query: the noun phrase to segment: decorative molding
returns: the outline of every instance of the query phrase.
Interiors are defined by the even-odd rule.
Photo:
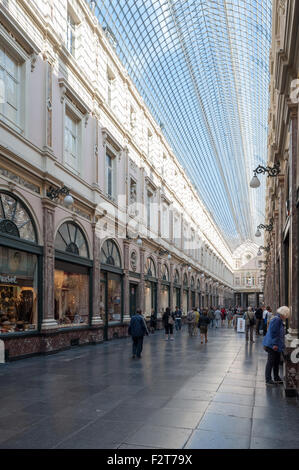
[[[25,187],[38,194],[42,193],[41,192],[40,187],[26,180],[18,175],[7,169],[2,167],[0,167],[0,175],[1,175],[13,181],[15,183],[7,183],[10,184],[14,184],[14,187],[16,183],[21,185],[21,186]]]
[[[63,104],[66,95],[70,100],[84,115],[88,115],[88,117],[91,112],[90,108],[87,106],[85,102],[78,94],[63,76],[58,79],[58,83],[61,90],[61,101]]]
[[[103,146],[105,147],[107,143],[107,142],[115,149],[117,153],[120,153],[123,149],[123,148],[119,142],[117,140],[111,133],[107,128],[102,128],[101,130],[103,142]]]

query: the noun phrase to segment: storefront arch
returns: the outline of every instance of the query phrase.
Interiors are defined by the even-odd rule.
[[[55,237],[55,248],[56,250],[79,256],[83,258],[90,258],[90,252],[87,237],[83,230],[78,223],[71,220],[67,220],[61,223],[56,232]]]
[[[0,234],[6,236],[10,236],[31,242],[37,244],[38,242],[38,234],[36,224],[33,218],[32,212],[29,209],[27,204],[23,202],[21,198],[10,192],[5,190],[0,190]]]
[[[155,262],[151,256],[146,259],[145,268],[145,314],[150,316],[152,309],[155,313],[159,313],[157,311],[157,274]]]
[[[113,266],[116,268],[122,268],[122,264],[121,253],[119,248],[115,240],[111,239],[108,239],[103,242],[101,249],[101,264]]]
[[[178,306],[180,309],[181,307],[181,292],[180,277],[178,269],[175,269],[173,283],[173,291],[175,306]]]

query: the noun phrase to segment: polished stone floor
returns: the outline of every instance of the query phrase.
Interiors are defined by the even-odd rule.
[[[189,338],[185,329],[175,335],[175,340],[166,342],[161,331],[145,338],[143,356],[141,360],[131,358],[131,339],[120,339],[94,346],[79,347],[53,355],[36,357],[6,364],[0,364],[0,448],[64,448],[68,449],[87,448],[127,449],[146,448],[226,449],[291,448],[299,449],[299,407],[296,399],[284,397],[283,386],[267,389],[264,383],[264,370],[266,355],[261,346],[262,337],[258,337],[253,345],[246,345],[244,335],[223,328],[210,331],[208,344],[201,346],[199,338]]]

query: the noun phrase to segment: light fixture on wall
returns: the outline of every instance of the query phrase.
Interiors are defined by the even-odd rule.
[[[267,225],[261,224],[257,226],[257,230],[255,234],[256,237],[260,237],[261,235],[260,229],[264,229],[269,232],[271,232],[273,229],[273,218],[271,218],[270,222],[271,223]]]
[[[46,193],[47,197],[52,200],[58,199],[57,198],[61,195],[65,195],[64,200],[63,202],[65,207],[69,209],[73,206],[74,202],[73,198],[70,194],[70,189],[65,186],[58,188],[55,189],[54,187],[50,186]]]
[[[273,177],[277,176],[280,172],[280,163],[278,162],[272,168],[268,166],[264,167],[260,165],[254,170],[254,175],[250,182],[250,187],[253,188],[257,188],[260,186],[260,182],[257,176],[257,174],[263,174],[267,173],[269,177]]]
[[[167,253],[167,257],[169,261],[171,259],[171,255],[168,250],[159,249],[159,252],[158,252],[160,256],[166,255]]]
[[[142,246],[142,239],[139,234],[137,237],[136,243],[138,244],[136,245]]]

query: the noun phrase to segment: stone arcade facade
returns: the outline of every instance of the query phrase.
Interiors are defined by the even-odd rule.
[[[273,4],[273,20],[272,47],[270,57],[271,78],[269,122],[269,142],[268,165],[272,167],[276,163],[280,163],[280,173],[277,177],[267,178],[266,217],[269,222],[273,218],[273,230],[266,233],[265,244],[268,248],[264,291],[266,303],[270,303],[274,309],[281,305],[289,305],[291,310],[291,317],[288,323],[288,333],[286,337],[285,370],[286,376],[285,387],[287,395],[293,395],[299,392],[298,339],[299,303],[299,257],[298,253],[299,231],[299,202],[298,198],[299,190],[298,137],[298,110],[299,36],[298,32],[299,16],[299,3],[292,0],[279,1],[275,0]]]
[[[233,304],[233,265],[231,253],[161,132],[117,57],[113,48],[87,4],[84,0],[39,1],[39,8],[34,0],[8,0],[0,3],[0,38],[3,97],[0,110],[0,250],[1,254],[0,287],[0,337],[5,343],[6,356],[10,359],[59,350],[76,344],[93,343],[127,334],[127,325],[131,314],[139,306],[148,317],[153,309],[159,318],[168,304],[172,309],[178,303],[185,312],[193,306],[228,305]],[[64,206],[64,194],[52,199],[53,191],[66,185],[75,203],[69,208]]]

